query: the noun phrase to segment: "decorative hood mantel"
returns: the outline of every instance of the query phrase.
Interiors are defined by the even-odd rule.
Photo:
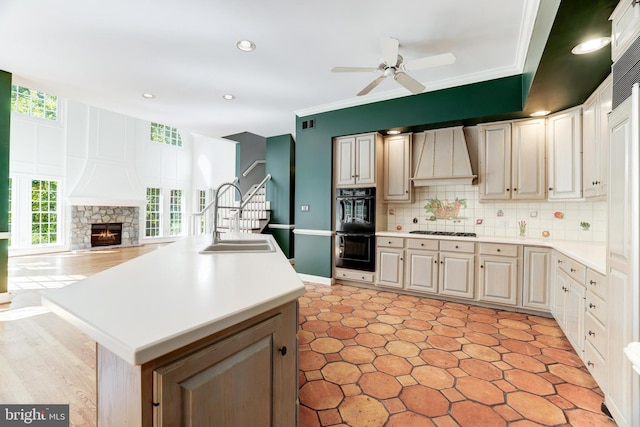
[[[431,130],[419,133],[413,134],[413,167],[414,175],[412,179],[414,186],[427,186],[453,184],[471,184],[476,175],[473,174],[466,142],[462,126],[449,128]]]

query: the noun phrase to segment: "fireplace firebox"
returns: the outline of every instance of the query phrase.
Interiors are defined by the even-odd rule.
[[[122,241],[122,223],[98,223],[96,224],[91,224],[91,247],[102,246],[120,245]]]

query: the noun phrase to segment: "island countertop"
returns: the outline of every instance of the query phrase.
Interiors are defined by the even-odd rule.
[[[43,304],[78,328],[100,344],[132,365],[141,365],[158,357],[293,300],[304,294],[304,285],[271,236],[248,234],[242,238],[271,239],[276,247],[276,252],[258,253],[232,253],[198,254],[212,240],[210,235],[185,238],[66,287],[49,291],[43,294]]]

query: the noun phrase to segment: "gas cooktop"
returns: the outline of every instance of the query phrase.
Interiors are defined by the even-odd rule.
[[[476,233],[462,232],[457,232],[435,231],[428,231],[416,230],[414,231],[410,231],[410,234],[421,234],[428,235],[443,236],[466,237],[477,237]]]

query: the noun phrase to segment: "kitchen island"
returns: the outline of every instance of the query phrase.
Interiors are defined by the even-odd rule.
[[[273,424],[295,426],[296,414],[297,343],[297,298],[304,293],[304,285],[270,236],[241,235],[233,238],[269,238],[277,249],[272,252],[258,252],[199,254],[211,241],[210,235],[186,238],[69,286],[45,293],[43,304],[97,341],[98,426],[115,426],[180,425],[188,420],[195,425],[263,425],[271,418]]]

